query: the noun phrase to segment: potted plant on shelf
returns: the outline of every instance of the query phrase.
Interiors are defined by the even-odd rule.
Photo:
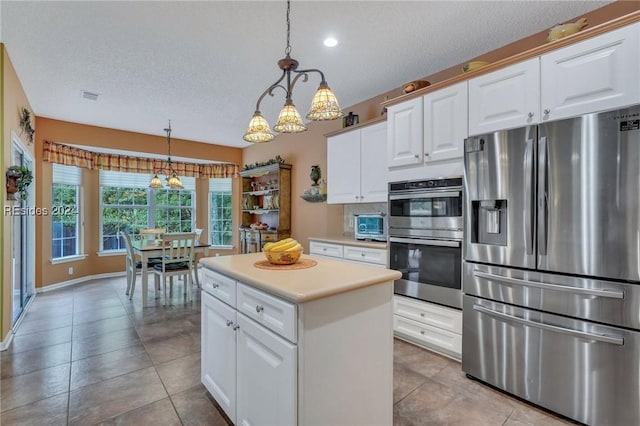
[[[28,196],[28,189],[33,180],[33,174],[27,167],[14,165],[9,167],[6,172],[6,178],[7,200],[13,200],[26,201]]]

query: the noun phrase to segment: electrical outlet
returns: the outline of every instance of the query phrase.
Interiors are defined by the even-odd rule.
[[[73,267],[69,267],[68,270],[68,275],[72,275],[74,271],[74,268]]]

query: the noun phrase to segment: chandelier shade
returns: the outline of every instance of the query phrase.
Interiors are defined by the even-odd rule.
[[[302,78],[303,83],[307,81],[310,73],[319,73],[321,80],[320,85],[313,98],[311,106],[306,118],[313,121],[334,120],[342,117],[343,115],[336,97],[327,84],[323,72],[317,69],[310,69],[298,70],[299,61],[290,57],[291,48],[290,41],[290,0],[287,0],[286,22],[287,28],[286,32],[287,40],[285,51],[285,57],[278,61],[278,66],[282,71],[280,78],[262,93],[257,102],[255,112],[243,137],[245,141],[253,143],[262,143],[271,141],[275,136],[271,131],[268,123],[260,112],[260,103],[266,95],[274,96],[273,92],[277,88],[283,89],[286,93],[286,101],[273,128],[276,133],[298,133],[308,130],[292,101],[293,90],[298,80]]]
[[[158,189],[163,188],[162,182],[158,176],[159,172],[166,171],[166,178],[167,186],[171,189],[183,189],[184,187],[177,174],[172,166],[171,155],[171,140],[170,136],[171,132],[171,126],[169,120],[169,126],[163,130],[167,133],[168,155],[167,162],[167,166],[163,169],[154,172],[154,175],[150,182],[149,187],[151,188]]]
[[[253,116],[248,126],[247,131],[243,137],[243,139],[249,142],[256,143],[262,143],[269,142],[274,139],[275,135],[271,131],[268,123],[259,111],[256,111]]]
[[[307,130],[307,128],[302,121],[301,115],[299,114],[290,98],[286,102],[280,113],[277,121],[274,126],[274,130],[280,133],[299,133]]]

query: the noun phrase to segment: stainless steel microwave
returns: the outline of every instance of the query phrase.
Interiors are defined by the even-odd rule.
[[[355,238],[359,240],[364,240],[387,241],[387,233],[386,216],[383,214],[359,214],[354,216],[354,228]]]

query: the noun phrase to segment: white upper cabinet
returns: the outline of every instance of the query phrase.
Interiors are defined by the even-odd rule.
[[[400,104],[389,106],[387,114],[387,133],[388,167],[395,167],[423,163],[423,103],[422,98],[415,98]]]
[[[478,77],[469,80],[469,135],[481,134],[503,129],[519,127],[539,122],[540,100],[540,73],[539,58],[536,57]]]
[[[386,152],[387,122],[381,122],[333,136],[327,138],[327,203],[387,202],[387,173]]]
[[[541,98],[542,120],[553,120],[640,103],[640,24],[633,24],[557,50],[541,56]]]
[[[423,97],[424,101],[424,162],[445,160],[463,157],[463,150],[464,140],[468,135],[467,90],[467,81],[428,94]]]

